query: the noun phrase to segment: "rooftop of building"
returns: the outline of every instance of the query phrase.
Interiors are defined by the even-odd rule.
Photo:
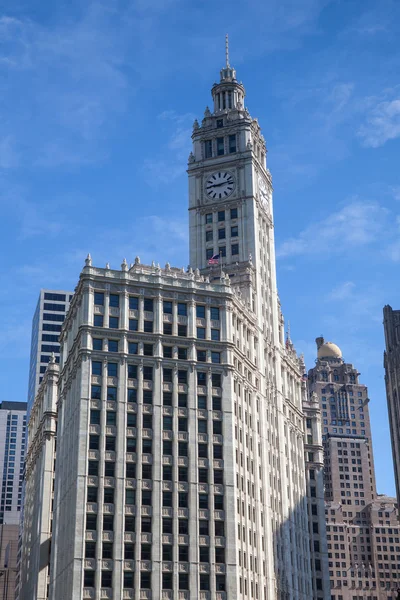
[[[342,353],[341,349],[334,343],[329,341],[325,342],[323,336],[316,338],[317,350],[317,358],[321,360],[343,360]]]
[[[27,403],[25,402],[9,401],[2,401],[4,402],[0,402],[0,410],[6,410],[17,411],[26,412],[27,408]]]

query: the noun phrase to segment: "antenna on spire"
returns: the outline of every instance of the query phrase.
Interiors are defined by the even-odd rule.
[[[230,67],[229,60],[229,41],[228,34],[226,34],[225,41],[226,62],[226,67],[228,68]]]

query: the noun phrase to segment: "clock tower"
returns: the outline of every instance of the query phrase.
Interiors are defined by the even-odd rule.
[[[266,266],[265,251],[272,241],[272,182],[270,173],[266,166],[266,145],[257,120],[252,118],[244,104],[245,88],[236,78],[236,71],[229,63],[228,44],[226,42],[226,63],[220,72],[220,82],[214,84],[211,91],[213,103],[212,110],[206,107],[202,122],[195,121],[192,135],[193,149],[189,157],[188,173],[189,177],[190,265],[201,270],[209,267],[209,260],[218,255],[218,265],[213,265],[212,272],[217,277],[222,269],[231,279],[232,285],[238,286],[250,302],[255,303],[255,296],[257,273],[262,277],[262,267]]]

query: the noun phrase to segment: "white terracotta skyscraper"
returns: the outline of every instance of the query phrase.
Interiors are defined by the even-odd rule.
[[[110,599],[194,600],[281,599],[308,600],[312,597],[325,598],[323,588],[311,574],[304,449],[304,365],[285,336],[276,286],[271,176],[266,167],[266,147],[259,126],[244,106],[245,91],[227,57],[220,82],[212,87],[213,106],[193,128],[193,151],[189,158],[190,267],[185,271],[167,265],[142,265],[138,257],[130,266],[124,259],[120,269],[96,268],[88,256],[61,333],[61,356],[58,389],[58,416],[53,531],[49,592],[51,600]],[[310,418],[318,418],[318,411],[309,405]]]

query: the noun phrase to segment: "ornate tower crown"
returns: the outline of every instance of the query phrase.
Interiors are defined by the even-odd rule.
[[[228,35],[226,35],[226,62],[225,67],[220,70],[220,82],[215,84],[212,88],[212,94],[214,102],[214,113],[236,109],[242,109],[245,95],[245,90],[243,85],[236,80],[236,70],[230,65],[229,56],[229,44]]]

